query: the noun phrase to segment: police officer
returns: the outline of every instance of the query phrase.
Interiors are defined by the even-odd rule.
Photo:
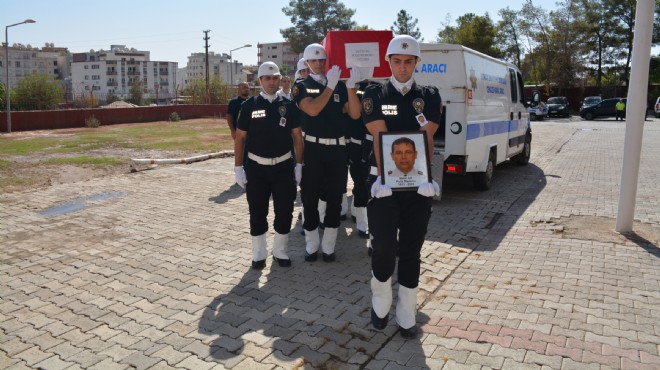
[[[275,215],[274,220],[275,234],[273,244],[273,259],[283,268],[292,264],[286,252],[296,194],[296,183],[300,183],[302,174],[302,163],[303,141],[302,134],[297,117],[291,108],[292,103],[277,95],[281,75],[278,66],[272,62],[266,62],[258,67],[258,77],[262,92],[243,103],[239,116],[235,145],[235,180],[240,186],[245,187],[250,216],[250,230],[253,252],[252,269],[264,269],[267,255],[266,231],[268,230],[267,220],[269,201],[272,194]],[[295,167],[291,153],[293,147],[295,154]],[[247,149],[247,158],[243,158],[244,149]],[[245,161],[249,164],[243,168]]]
[[[297,63],[297,69],[294,75],[294,83],[296,83],[302,80],[305,80],[309,75],[309,69],[306,64],[305,59],[306,58],[301,58]]]
[[[326,50],[319,44],[310,44],[305,49],[303,56],[310,70],[310,77],[296,83],[293,89],[293,96],[301,112],[301,124],[305,133],[303,180],[301,184],[301,195],[304,212],[303,227],[305,231],[306,246],[305,261],[316,261],[317,251],[321,246],[323,261],[330,262],[335,260],[335,247],[340,218],[343,184],[347,156],[345,137],[345,126],[342,114],[347,113],[354,119],[360,117],[360,104],[355,91],[355,85],[360,78],[358,69],[352,69],[347,85],[339,81],[340,71],[339,66],[332,66],[325,75]],[[325,230],[321,242],[318,228],[320,222],[318,210],[319,197],[325,188],[327,198],[327,207],[325,219]]]
[[[371,187],[372,198],[367,205],[370,232],[372,236],[372,277],[371,281],[372,299],[371,322],[376,329],[386,328],[392,297],[392,277],[396,264],[397,250],[399,259],[397,275],[399,284],[396,318],[400,334],[405,338],[411,338],[417,335],[417,326],[415,322],[416,305],[420,268],[420,254],[431,213],[432,197],[440,192],[436,181],[422,183],[416,191],[399,191],[394,193],[378,176]],[[374,139],[374,152],[379,174],[383,173],[380,157],[380,132],[423,131],[428,142],[429,158],[433,155],[433,136],[440,121],[441,100],[437,88],[417,85],[412,76],[420,56],[420,46],[412,36],[402,35],[393,38],[387,48],[386,59],[389,63],[392,75],[386,85],[368,87],[362,99],[364,123]]]
[[[249,94],[249,85],[245,82],[243,82],[238,84],[238,95],[229,101],[227,112],[227,120],[229,128],[231,133],[232,139],[236,139],[236,123],[242,103],[248,98]]]
[[[290,101],[293,99],[291,92],[291,81],[289,76],[282,76],[281,81],[281,86],[279,90],[277,91],[277,95],[282,97]]]

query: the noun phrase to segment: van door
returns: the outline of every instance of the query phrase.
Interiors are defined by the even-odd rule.
[[[522,80],[519,72],[512,68],[509,68],[509,77],[511,89],[511,97],[509,113],[509,137],[507,149],[507,158],[508,158],[522,151],[524,144],[525,136],[529,122],[529,114],[523,102],[524,98],[522,86]]]

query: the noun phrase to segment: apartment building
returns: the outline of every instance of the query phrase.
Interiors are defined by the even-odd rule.
[[[6,86],[6,67],[7,65],[6,54],[8,51],[9,61],[9,80],[12,87],[17,86],[20,79],[25,76],[31,74],[45,74],[54,78],[65,81],[70,72],[71,55],[66,48],[56,47],[51,43],[47,43],[44,47],[40,49],[28,45],[14,44],[6,51],[4,45],[0,48],[0,68],[3,74],[0,78],[0,82]]]
[[[133,48],[128,48],[124,45],[112,45],[108,51],[102,50],[83,53],[74,53],[71,68],[71,87],[73,95],[86,94],[95,94],[103,101],[109,94],[128,99],[131,87],[135,81],[142,81],[146,98],[158,99],[159,103],[164,103],[171,97],[175,95],[178,63],[162,61],[151,61],[149,51],[140,51]]]
[[[224,84],[229,83],[230,79],[233,79],[233,84],[235,85],[246,80],[246,76],[243,72],[243,64],[239,63],[235,60],[231,63],[229,54],[224,53],[220,54],[213,52],[208,52],[209,66],[209,79],[213,79],[217,75]],[[193,80],[198,79],[205,80],[206,76],[206,53],[193,53],[189,56],[185,72],[185,79],[180,79],[184,87]]]
[[[297,62],[302,56],[294,52],[289,42],[276,42],[274,43],[260,43],[257,45],[258,49],[258,64],[260,65],[264,62],[271,61],[277,64],[280,68],[282,74],[292,76],[295,74]]]

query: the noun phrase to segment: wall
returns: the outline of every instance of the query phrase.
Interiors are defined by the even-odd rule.
[[[11,131],[23,131],[68,128],[85,127],[85,120],[93,116],[103,124],[114,124],[161,121],[168,121],[170,113],[175,112],[183,119],[210,117],[225,117],[227,110],[227,105],[169,105],[163,106],[124,108],[106,108],[39,111],[11,111]],[[7,132],[6,112],[2,111],[0,115],[0,132]]]

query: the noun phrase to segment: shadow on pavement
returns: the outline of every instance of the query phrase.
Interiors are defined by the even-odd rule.
[[[229,200],[237,198],[244,194],[245,190],[235,183],[233,183],[230,187],[218,195],[214,197],[209,198],[209,200],[219,204],[225,203]]]

